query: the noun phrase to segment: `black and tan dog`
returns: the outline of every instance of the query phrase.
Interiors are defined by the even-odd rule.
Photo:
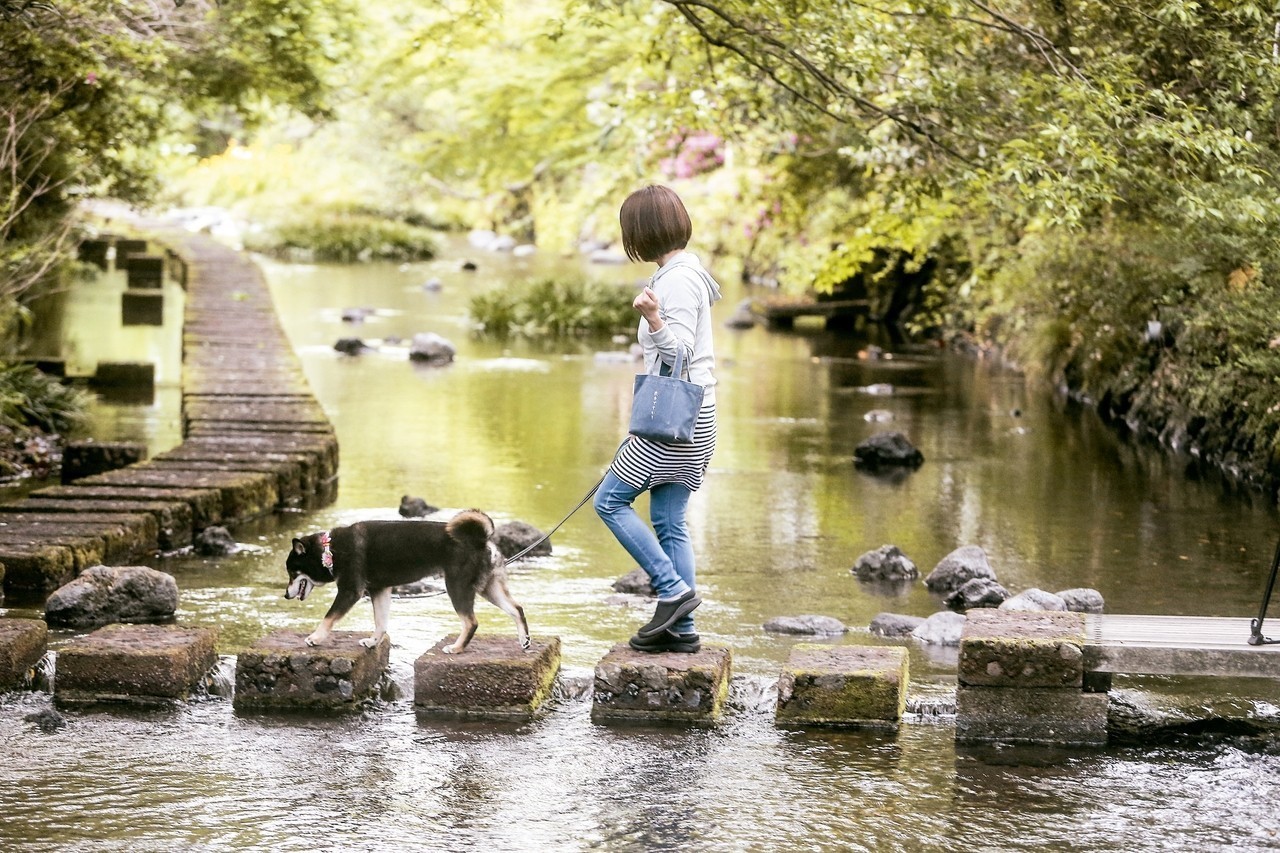
[[[530,648],[529,631],[522,607],[512,598],[506,585],[505,560],[492,540],[495,526],[487,514],[477,510],[464,510],[446,522],[424,521],[364,521],[295,539],[286,561],[289,581],[284,597],[303,601],[313,588],[332,581],[338,585],[334,601],[318,628],[305,641],[312,646],[324,643],[337,622],[367,593],[372,602],[376,632],[361,643],[372,648],[386,635],[392,587],[440,575],[462,626],[456,641],[443,651],[458,654],[468,645],[478,626],[473,610],[477,593],[514,618],[520,643],[526,651]]]

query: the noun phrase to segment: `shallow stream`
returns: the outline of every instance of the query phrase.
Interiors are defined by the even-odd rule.
[[[849,572],[858,554],[893,542],[925,572],[960,544],[981,544],[1008,589],[1096,587],[1113,613],[1253,616],[1280,524],[1268,500],[1189,475],[1188,462],[1125,439],[1018,374],[935,351],[887,348],[890,359],[859,358],[870,341],[803,326],[795,332],[733,331],[718,325],[720,443],[706,484],[689,508],[704,604],[696,616],[704,641],[732,647],[735,677],[730,714],[709,732],[598,727],[589,721],[591,667],[648,617],[650,604],[612,592],[611,583],[633,567],[588,507],[553,537],[554,555],[513,565],[511,586],[536,634],[561,637],[565,663],[558,697],[544,717],[523,726],[419,721],[412,709],[412,660],[457,625],[445,597],[397,599],[391,609],[393,690],[383,703],[345,719],[237,716],[225,692],[168,712],[66,712],[67,726],[46,734],[23,718],[50,705],[48,693],[11,694],[0,700],[0,849],[525,850],[1280,850],[1280,755],[1228,745],[1061,750],[955,747],[950,707],[956,652],[911,644],[912,714],[898,735],[781,730],[772,722],[772,683],[795,638],[761,630],[770,617],[815,614],[837,617],[853,629],[836,643],[876,643],[865,627],[882,610],[927,617],[941,605],[921,584],[893,590],[860,584]],[[568,272],[626,286],[648,274],[638,267],[582,267],[575,261],[477,253],[460,244],[432,264],[333,267],[265,264],[283,323],[340,438],[342,475],[335,503],[317,510],[282,514],[238,530],[244,552],[218,560],[178,554],[151,562],[179,578],[182,624],[217,626],[227,682],[235,653],[274,628],[311,631],[332,598],[324,589],[302,604],[283,600],[283,558],[292,536],[367,518],[395,518],[403,494],[550,529],[596,480],[622,436],[634,368],[623,342],[503,343],[474,338],[466,313],[469,295],[522,278]],[[1129,677],[1116,680],[1116,694],[1154,705],[1230,708],[1242,718],[1280,716],[1280,685]],[[903,431],[926,456],[920,470],[888,478],[854,470],[855,444],[882,428]],[[161,393],[150,407],[102,408],[98,437],[171,442],[172,393]],[[409,363],[406,341],[424,330],[439,333],[457,345],[456,363],[439,369]],[[361,337],[377,348],[357,358],[338,355],[331,345],[344,335]],[[63,335],[93,335],[93,313],[69,311]],[[481,603],[481,632],[510,632],[508,617]],[[745,293],[724,273],[727,297],[715,310],[724,320]],[[362,602],[341,627],[369,631],[371,608]],[[361,325],[341,321],[349,306],[376,309]],[[871,410],[891,412],[892,422],[867,421]]]

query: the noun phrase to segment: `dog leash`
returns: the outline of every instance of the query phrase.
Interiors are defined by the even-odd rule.
[[[516,554],[506,559],[506,563],[512,563],[522,558],[544,542],[553,534],[593,497],[598,490],[608,472],[608,468],[601,476],[600,479],[594,484],[578,504],[559,522],[547,533],[539,539]]]
[[[526,556],[534,549],[547,540],[580,509],[592,498],[602,484],[609,471],[609,465],[605,471],[577,505],[547,533],[539,539],[513,556],[506,559],[506,563],[512,563]],[[630,439],[629,434],[619,446],[614,455],[615,460],[617,455]]]

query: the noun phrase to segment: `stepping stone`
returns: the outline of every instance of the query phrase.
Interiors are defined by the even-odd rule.
[[[121,298],[121,310],[122,326],[142,325],[162,326],[163,322],[164,295],[162,290],[156,290],[135,288],[125,290]]]
[[[361,702],[377,695],[379,684],[389,662],[390,639],[384,636],[374,648],[367,648],[359,642],[368,636],[365,632],[335,631],[322,646],[311,647],[305,643],[306,633],[280,630],[265,637],[237,657],[233,706],[238,711],[337,711],[357,708]]]
[[[594,696],[591,718],[595,723],[680,723],[702,726],[712,725],[720,719],[728,692],[731,669],[731,653],[728,648],[704,645],[700,652],[693,654],[670,652],[657,654],[635,651],[624,642],[614,646],[594,669]]]
[[[118,703],[145,705],[168,704],[187,699],[201,688],[218,660],[215,648],[217,632],[209,628],[189,628],[170,625],[135,625],[113,624],[72,640],[57,653],[54,699],[59,704]]]
[[[778,702],[774,718],[778,723],[787,725],[897,729],[904,709],[908,682],[908,653],[903,647],[841,646],[802,643],[794,646],[778,683]]]
[[[479,636],[474,638],[462,654],[445,654],[443,650],[454,638],[443,639],[415,661],[415,706],[420,715],[436,718],[530,720],[549,696],[561,664],[561,648],[559,637],[532,638],[531,651],[523,651],[515,637]]]
[[[958,676],[960,684],[968,686],[1035,688],[1081,688],[1083,683],[1085,634],[1083,614],[1072,612],[1038,612],[1010,611],[982,608],[969,611],[961,638]]]
[[[45,622],[36,619],[0,618],[0,692],[12,690],[22,686],[27,681],[31,671],[45,655],[47,648],[47,627]]]
[[[146,445],[138,442],[100,442],[92,440],[68,442],[64,448],[61,472],[61,481],[64,485],[82,477],[89,476],[125,467],[142,461],[146,456]]]
[[[1107,724],[1109,697],[1108,693],[1086,693],[1078,689],[1046,688],[1009,688],[975,687],[960,685],[957,690],[956,739],[961,742],[999,742],[1056,745],[1105,745],[1107,741]]]

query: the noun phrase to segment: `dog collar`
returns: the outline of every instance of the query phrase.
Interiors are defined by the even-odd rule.
[[[331,548],[331,538],[328,531],[319,533],[319,541],[322,547],[321,560],[322,566],[326,569],[332,571],[333,567],[333,556]]]

